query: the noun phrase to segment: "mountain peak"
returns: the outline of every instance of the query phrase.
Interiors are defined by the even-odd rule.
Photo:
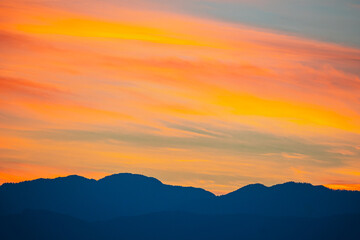
[[[284,183],[274,185],[270,188],[280,190],[316,190],[314,189],[320,190],[318,189],[327,190],[332,190],[320,185],[313,185],[309,183],[303,182],[297,182],[292,181]]]
[[[266,186],[260,183],[254,183],[252,184],[246,185],[234,191],[227,194],[225,195],[227,195],[231,194],[230,195],[234,193],[248,191],[255,191],[262,190],[267,188]]]
[[[285,186],[313,186],[312,184],[304,182],[300,182],[291,181],[287,182],[279,184],[273,185],[274,186],[282,186],[280,185]]]
[[[264,185],[259,183],[254,183],[256,184],[250,184],[242,187],[238,189],[223,196],[230,196],[232,195],[241,193],[246,192],[254,192],[261,191],[268,188]]]
[[[157,179],[152,177],[148,177],[140,174],[124,173],[117,173],[119,174],[115,174],[107,176],[97,181],[100,182],[124,182],[124,181],[129,182],[135,183],[146,182],[156,184],[162,184],[162,182],[161,181]]]
[[[242,190],[248,189],[255,190],[268,188],[264,185],[259,183],[254,183],[256,184],[250,184],[245,186],[239,189],[244,189]]]
[[[69,176],[62,177],[58,177],[52,180],[62,180],[71,181],[86,180],[91,180],[82,176],[76,175],[67,175]]]

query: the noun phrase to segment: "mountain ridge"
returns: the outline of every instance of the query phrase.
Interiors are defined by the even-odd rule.
[[[167,185],[155,178],[138,174],[126,173],[120,173],[107,176],[98,180],[90,179],[76,175],[72,175],[50,179],[39,179],[17,183],[5,183],[0,186],[0,215],[19,213],[25,209],[44,210],[60,213],[86,220],[105,220],[123,216],[133,216],[164,211],[182,211],[201,214],[251,214],[269,216],[319,217],[340,214],[360,213],[360,191],[342,191],[329,189],[320,185],[315,186],[308,183],[289,182],[268,187],[261,184],[251,184],[224,195],[216,196],[212,193],[201,188]]]
[[[115,178],[119,176],[130,176],[141,177],[144,179],[152,180],[168,186],[181,187],[189,188],[202,189],[215,195],[215,194],[208,190],[199,187],[189,186],[173,185],[164,183],[158,179],[144,175],[140,174],[128,173],[116,173],[104,177],[97,180],[92,178],[88,178],[75,174],[65,176],[61,176],[53,178],[39,178],[31,180],[26,180],[18,182],[7,182],[0,184],[0,188],[5,185],[9,185],[26,183],[30,182],[39,181],[53,180],[72,179],[81,179],[93,181],[100,182],[107,180],[111,178]],[[233,191],[223,194],[215,196],[222,196],[230,194],[246,188],[253,187],[269,188],[280,187],[280,186],[293,184],[294,185],[306,185],[314,187],[319,187],[334,191],[359,192],[358,190],[335,189],[329,188],[323,185],[314,185],[310,183],[306,182],[301,182],[290,181],[282,183],[276,184],[269,186],[267,186],[261,183],[253,183],[240,187]]]

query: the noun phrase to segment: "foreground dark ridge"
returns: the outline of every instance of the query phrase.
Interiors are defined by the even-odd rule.
[[[0,216],[0,239],[14,240],[31,239],[37,240],[60,239],[68,240],[77,239],[91,240],[106,239],[126,239],[137,240],[144,239],[169,240],[207,240],[212,239],[233,240],[237,239],[248,240],[312,240],[358,240],[360,235],[360,215],[339,215],[327,217],[315,218],[285,217],[275,217],[239,214],[235,215],[207,215],[179,212],[165,212],[129,217],[122,217],[111,220],[96,222],[88,222],[64,215],[45,211],[28,210],[21,213],[7,216]]]
[[[18,214],[27,209],[51,211],[86,220],[107,220],[123,216],[132,216],[167,211],[180,211],[195,214],[215,215],[234,214],[253,214],[265,216],[282,217],[323,217],[342,214],[360,214],[360,191],[343,191],[333,190],[320,186],[316,186],[306,183],[298,183],[290,182],[269,187],[259,184],[248,185],[228,194],[221,196],[217,196],[201,188],[186,187],[166,185],[154,178],[134,174],[124,173],[108,176],[97,181],[74,175],[53,179],[40,179],[18,183],[7,183],[0,186],[0,215]]]

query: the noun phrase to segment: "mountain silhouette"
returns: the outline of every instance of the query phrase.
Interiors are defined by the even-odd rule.
[[[196,203],[186,208],[190,212],[220,214],[253,214],[271,216],[286,216],[309,217],[318,217],[329,216],[339,214],[347,214],[360,213],[360,192],[356,191],[345,191],[329,189],[323,186],[316,186],[306,183],[287,182],[269,187],[259,184],[251,184],[225,195],[205,201]]]
[[[54,179],[40,179],[13,184],[11,183],[6,183],[0,186],[0,215],[15,213],[19,213],[26,209],[31,209],[46,210],[60,213],[87,220],[98,220],[109,219],[121,216],[129,216],[170,210],[185,202],[190,202],[202,199],[209,199],[216,196],[209,192],[199,188],[164,185],[158,179],[135,174],[123,173],[109,176],[97,181],[74,175],[66,177],[62,177]]]
[[[165,185],[157,179],[135,174],[123,173],[109,176],[99,180],[89,179],[75,175],[53,179],[40,179],[18,183],[7,183],[0,186],[0,215],[18,214],[27,209],[50,211],[89,221],[108,220],[123,216],[133,216],[153,213],[174,211],[205,215],[222,215],[241,214],[280,217],[322,217],[345,214],[360,214],[360,191],[346,191],[332,190],[322,186],[314,186],[310,184],[290,182],[269,187],[259,184],[252,184],[225,195],[218,196],[199,188]]]

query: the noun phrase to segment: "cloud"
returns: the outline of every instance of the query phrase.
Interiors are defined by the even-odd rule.
[[[333,166],[341,164],[341,157],[331,151],[332,146],[324,144],[317,144],[312,142],[308,142],[294,137],[283,137],[254,131],[214,128],[210,127],[200,130],[192,127],[170,124],[166,126],[183,131],[189,132],[189,135],[181,136],[170,136],[157,133],[130,132],[123,129],[116,131],[92,131],[65,129],[58,129],[38,131],[18,131],[16,134],[23,137],[40,140],[48,140],[58,142],[102,142],[107,144],[130,145],[138,148],[145,149],[157,148],[162,149],[185,149],[195,151],[208,152],[212,152],[221,158],[221,154],[230,155],[240,154],[256,156],[267,155],[268,153],[277,154],[271,157],[272,161],[282,161],[282,158],[276,158],[276,156],[282,156],[289,159],[297,159],[303,163],[307,162],[311,162],[316,165]],[[306,161],[305,156],[310,156]]]
[[[117,1],[65,1],[1,1],[2,13],[0,39],[2,51],[0,58],[0,139],[7,144],[6,148],[16,148],[22,157],[21,162],[38,161],[31,169],[43,165],[55,173],[57,168],[93,172],[134,171],[138,169],[159,174],[163,171],[176,171],[192,178],[191,182],[220,191],[240,183],[245,185],[245,179],[262,181],[269,184],[292,178],[320,183],[330,182],[332,175],[339,179],[354,179],[352,172],[336,173],[341,167],[359,169],[358,165],[348,162],[357,160],[360,131],[359,76],[360,50],[355,47],[340,45],[298,36],[310,36],[295,24],[296,36],[290,31],[279,31],[279,21],[271,22],[270,29],[259,28],[258,20],[242,21],[233,17],[263,17],[262,22],[279,17],[282,23],[292,23],[281,19],[304,19],[305,16],[289,16],[286,10],[302,3],[276,1],[272,4],[262,2],[229,1],[225,3],[213,1],[168,1],[159,9],[157,4],[140,1],[125,7]],[[248,6],[235,14],[224,20],[223,15],[234,5]],[[308,6],[319,6],[319,0],[300,7],[320,13],[322,9],[314,9]],[[174,177],[173,182],[186,179]],[[18,171],[32,177],[28,171]],[[316,22],[305,27],[316,27]],[[314,12],[305,12],[314,18]],[[202,6],[198,10],[189,6]],[[320,23],[321,32],[326,30]],[[10,163],[3,160],[5,167]],[[222,181],[228,175],[233,177]]]
[[[53,95],[59,94],[63,94],[66,92],[59,88],[48,84],[45,84],[27,80],[25,79],[12,78],[0,76],[0,92],[2,92],[2,94],[17,94],[47,98],[51,97]]]

